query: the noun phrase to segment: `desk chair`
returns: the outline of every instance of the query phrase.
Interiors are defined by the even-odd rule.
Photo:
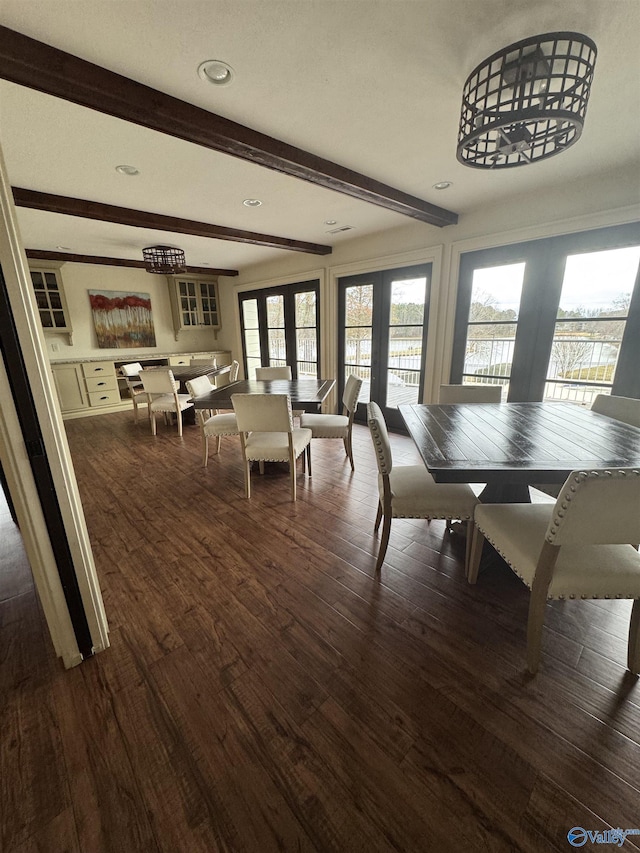
[[[351,374],[345,384],[342,400],[343,404],[343,412],[339,415],[308,413],[302,413],[300,420],[300,427],[312,429],[312,438],[319,438],[342,439],[344,444],[346,455],[350,462],[352,471],[355,471],[352,447],[352,431],[353,421],[362,384],[362,380]]]
[[[221,437],[239,435],[238,430],[236,416],[233,412],[221,414],[212,414],[209,410],[195,408],[196,419],[201,431],[203,450],[203,468],[208,465],[208,442],[210,437],[216,437],[216,454],[220,452]],[[212,388],[208,376],[194,378],[185,383],[191,397],[196,397],[210,392]]]
[[[290,397],[282,394],[233,394],[231,398],[236,415],[243,456],[246,497],[250,499],[250,462],[255,461],[290,462],[291,500],[296,501],[296,460],[303,453],[303,469],[308,468],[308,475],[311,476],[311,459],[310,452],[311,430],[298,428],[294,428]],[[306,467],[304,455],[306,449]]]
[[[497,403],[501,402],[502,392],[502,386],[491,384],[474,384],[466,385],[442,384],[439,390],[439,404],[472,403]]]
[[[527,635],[527,667],[534,674],[539,665],[546,602],[550,600],[613,598],[634,598],[629,633],[627,665],[633,674],[640,673],[640,555],[636,547],[640,539],[640,469],[627,468],[615,470],[600,469],[586,472],[574,471],[566,481],[555,504],[478,504],[475,511],[475,525],[468,576],[469,584],[476,582],[485,537],[531,591]]]
[[[386,423],[382,411],[376,402],[369,402],[367,406],[368,425],[375,450],[379,473],[378,481],[379,501],[374,530],[378,530],[383,519],[383,530],[375,570],[379,574],[385,557],[389,539],[392,518],[459,519],[468,521],[467,545],[464,570],[468,566],[474,511],[478,500],[469,486],[465,484],[439,484],[435,482],[423,464],[394,467]]]
[[[138,405],[147,402],[147,397],[139,375],[143,369],[141,364],[136,362],[123,365],[120,366],[120,371],[125,380],[129,393],[133,403],[134,415],[134,421],[137,425],[138,419]]]
[[[178,428],[178,435],[182,437],[182,411],[194,406],[189,400],[190,394],[178,394],[178,385],[171,370],[167,368],[155,368],[144,370],[139,374],[147,396],[150,415],[152,435],[156,435],[156,413],[161,412],[166,414],[175,412]]]

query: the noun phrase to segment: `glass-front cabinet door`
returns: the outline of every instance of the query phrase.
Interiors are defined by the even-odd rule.
[[[221,326],[220,322],[218,292],[218,283],[216,278],[207,278],[195,276],[175,276],[169,278],[170,293],[176,340],[179,331],[207,327],[215,330]]]
[[[72,331],[66,306],[60,271],[53,268],[30,268],[30,273],[41,324],[45,332],[67,334],[71,337]]]

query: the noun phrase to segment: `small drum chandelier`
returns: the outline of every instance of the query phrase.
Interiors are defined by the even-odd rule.
[[[143,258],[147,272],[159,274],[171,274],[182,273],[186,271],[186,261],[184,251],[178,248],[168,246],[158,245],[143,249]]]
[[[550,157],[563,151],[578,141],[582,131],[593,75],[597,50],[593,41],[584,35],[570,32],[556,32],[527,38],[498,51],[475,68],[466,81],[464,88],[456,159],[467,166],[483,169],[510,168]]]

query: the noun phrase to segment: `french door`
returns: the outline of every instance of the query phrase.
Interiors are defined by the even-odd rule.
[[[255,379],[255,367],[291,365],[292,379],[307,378],[317,378],[320,355],[319,302],[319,282],[315,280],[274,288],[245,292],[239,295],[245,377]]]
[[[399,403],[421,403],[424,380],[431,272],[430,263],[339,278],[339,314],[341,326],[339,340],[340,395],[347,376],[352,373],[364,379],[356,418],[363,421],[366,417],[365,406],[371,399],[379,404],[390,427],[404,429],[404,424],[398,410]]]

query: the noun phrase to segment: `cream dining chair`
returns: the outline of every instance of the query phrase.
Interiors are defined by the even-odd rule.
[[[282,366],[273,366],[259,367],[255,368],[256,380],[260,381],[275,380],[292,380],[292,373],[290,365],[284,365]]]
[[[351,374],[346,381],[342,398],[343,408],[342,414],[337,415],[317,413],[302,413],[300,420],[300,427],[311,429],[313,438],[342,439],[346,455],[350,462],[352,471],[355,470],[353,457],[352,440],[352,427],[358,399],[362,385],[362,380]]]
[[[282,366],[274,366],[258,367],[255,369],[256,375],[256,380],[260,381],[275,380],[292,380],[292,371],[290,365],[284,365]],[[298,417],[299,418],[304,414],[304,410],[293,410],[293,418]]]
[[[147,396],[141,381],[139,374],[143,369],[141,363],[138,362],[121,365],[120,370],[121,374],[124,378],[133,404],[134,416],[134,422],[138,423],[138,405],[147,403]]]
[[[640,427],[640,400],[633,398],[612,395],[600,394],[595,397],[590,410],[609,417],[616,420],[636,427]]]
[[[311,458],[310,453],[311,429],[294,428],[290,397],[286,395],[276,394],[233,394],[231,398],[237,418],[237,423],[240,436],[244,467],[246,498],[251,497],[250,475],[250,462],[257,461],[262,465],[265,461],[276,462],[290,462],[291,501],[296,501],[296,460],[303,453],[303,465],[311,478]],[[306,467],[304,455],[306,449]]]
[[[502,392],[502,386],[491,384],[471,384],[467,385],[455,384],[442,384],[439,390],[439,404],[474,403],[497,403],[501,402]]]
[[[209,438],[216,437],[216,455],[220,450],[221,436],[238,436],[238,432],[236,416],[234,412],[216,414],[212,415],[207,409],[195,409],[197,423],[200,427],[203,447],[203,468],[208,465],[208,448]],[[195,378],[185,383],[191,397],[197,397],[210,392],[212,387],[208,377],[204,376]]]
[[[377,403],[370,401],[367,405],[368,424],[376,456],[379,473],[378,481],[379,501],[374,530],[378,530],[382,520],[383,530],[375,570],[380,573],[388,545],[392,518],[459,519],[467,521],[469,525],[465,563],[466,570],[469,558],[474,509],[478,500],[469,486],[465,484],[439,484],[435,482],[423,464],[394,467],[388,432],[383,414]]]
[[[640,556],[636,547],[640,539],[640,469],[609,469],[574,471],[566,481],[555,504],[478,504],[475,513],[475,526],[468,577],[469,583],[476,583],[484,539],[490,543],[531,591],[527,635],[527,667],[534,674],[539,665],[544,617],[547,600],[621,598],[634,599],[629,632],[627,666],[635,675],[640,672]]]
[[[178,385],[170,368],[154,368],[144,370],[139,374],[147,395],[151,424],[152,435],[156,435],[156,416],[158,412],[165,414],[172,413],[176,415],[178,435],[182,437],[182,412],[194,405],[190,401],[190,394],[178,394]]]
[[[595,397],[591,406],[591,410],[617,421],[633,426],[640,427],[640,400],[626,397],[604,394],[600,394]],[[532,487],[550,497],[557,498],[562,487],[556,484],[536,484]]]

